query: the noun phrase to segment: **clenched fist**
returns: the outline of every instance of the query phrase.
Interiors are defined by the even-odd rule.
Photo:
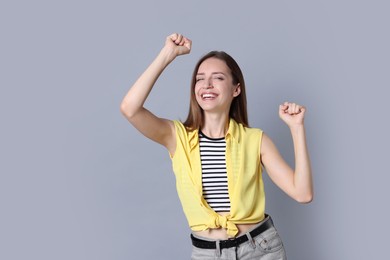
[[[304,116],[306,111],[306,107],[297,104],[295,103],[285,102],[279,106],[279,117],[290,127],[301,125],[303,125],[304,121]]]
[[[173,56],[173,59],[178,56],[190,53],[191,49],[192,41],[189,39],[180,34],[175,33],[170,35],[166,38],[164,49],[166,49],[167,50],[169,54]]]

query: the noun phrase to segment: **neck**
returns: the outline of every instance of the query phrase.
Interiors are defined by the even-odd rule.
[[[213,138],[219,138],[224,137],[228,129],[229,123],[229,118],[228,114],[216,114],[204,113],[204,124],[201,130],[206,136]]]

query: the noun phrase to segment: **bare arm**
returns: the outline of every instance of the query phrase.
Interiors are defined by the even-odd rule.
[[[191,47],[191,41],[179,34],[172,34],[166,38],[165,45],[156,58],[138,79],[130,89],[124,98],[121,104],[121,112],[135,128],[136,128],[144,135],[152,140],[165,146],[172,155],[174,152],[176,142],[174,126],[172,121],[158,117],[145,108],[144,109],[144,104],[156,81],[164,70],[177,56],[190,53]]]
[[[313,193],[312,176],[309,156],[306,143],[305,129],[303,124],[304,114],[306,110],[304,107],[291,103],[285,102],[279,109],[279,114],[282,120],[289,126],[294,144],[295,164],[295,171],[285,162],[272,141],[268,136],[264,134],[261,149],[262,162],[266,170],[273,182],[291,197],[301,203],[308,203],[312,201],[313,197]]]

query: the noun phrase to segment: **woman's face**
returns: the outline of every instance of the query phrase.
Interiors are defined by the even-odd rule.
[[[229,68],[224,61],[217,58],[209,58],[204,61],[200,65],[196,76],[195,91],[196,100],[200,106],[204,111],[217,112],[229,112],[232,99],[240,94],[240,83],[234,85],[232,76]]]

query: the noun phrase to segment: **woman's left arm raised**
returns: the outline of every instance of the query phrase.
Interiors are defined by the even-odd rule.
[[[261,145],[261,161],[272,181],[292,198],[301,203],[308,203],[312,201],[313,197],[313,192],[312,175],[309,155],[307,149],[304,122],[304,116],[306,111],[306,107],[293,103],[286,102],[279,106],[279,116],[288,126],[291,132],[294,146],[295,162],[295,171],[290,167],[282,157],[272,140],[264,133]]]

